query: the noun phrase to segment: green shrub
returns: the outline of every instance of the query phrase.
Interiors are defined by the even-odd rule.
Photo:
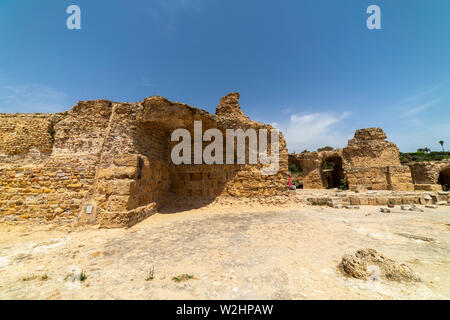
[[[181,275],[174,277],[171,279],[175,282],[182,282],[187,281],[195,278],[194,277],[194,276],[190,274],[181,274]]]
[[[318,148],[317,151],[319,152],[326,151],[330,151],[334,150],[334,148],[330,146],[324,146],[326,147]]]
[[[346,178],[342,178],[344,179],[340,179],[340,183],[339,188],[341,190],[348,190],[349,188],[348,182]]]
[[[152,266],[152,269],[150,269],[147,275],[147,278],[144,280],[149,281],[150,281],[154,279],[154,266]]]
[[[297,164],[293,163],[289,163],[288,166],[289,172],[292,173],[297,174],[301,174],[302,172],[302,170]]]

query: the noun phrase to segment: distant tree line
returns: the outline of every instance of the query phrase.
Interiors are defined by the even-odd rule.
[[[433,152],[427,147],[417,149],[417,152],[407,153],[400,153],[400,161],[403,163],[419,161],[439,161],[450,158],[450,152],[446,152],[444,148],[445,141],[441,140],[438,143],[440,144],[442,148],[442,152]]]
[[[421,148],[417,149],[417,152],[410,152],[404,153],[400,152],[400,159],[401,163],[404,163],[416,161],[440,161],[446,159],[450,159],[450,152],[446,152],[444,148],[444,139],[438,142],[442,148],[442,152],[436,152],[431,151],[429,147]]]
[[[413,162],[428,161],[439,161],[450,158],[450,152],[431,152],[417,151],[419,152],[405,153],[400,153],[400,159],[401,163]]]

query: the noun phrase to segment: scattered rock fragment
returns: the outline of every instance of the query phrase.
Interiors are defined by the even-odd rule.
[[[427,208],[434,209],[436,209],[438,208],[438,205],[428,204],[424,206]]]
[[[402,205],[401,208],[402,210],[409,211],[424,212],[424,210],[418,207],[414,204],[412,205]]]
[[[415,205],[412,205],[411,207],[411,211],[422,212],[424,212],[424,210],[420,208]]]
[[[387,208],[380,208],[380,212],[385,213],[391,213],[391,210]]]

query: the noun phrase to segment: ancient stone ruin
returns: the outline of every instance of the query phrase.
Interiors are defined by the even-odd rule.
[[[271,129],[271,126],[249,120],[239,108],[239,93],[232,93],[221,99],[215,115],[182,103],[172,102],[162,97],[154,96],[136,103],[119,103],[103,100],[80,102],[69,111],[55,114],[0,114],[0,210],[2,216],[15,220],[31,219],[36,220],[76,217],[81,223],[93,222],[108,226],[130,226],[152,214],[161,206],[170,201],[182,201],[183,197],[209,199],[221,196],[242,197],[275,195],[285,190],[288,155],[284,138],[280,134],[279,153],[279,172],[274,175],[261,175],[261,164],[174,165],[169,154],[175,142],[171,142],[171,131],[183,127],[193,134],[194,121],[202,121],[203,129],[216,128],[226,135],[225,129]]]
[[[411,171],[413,181],[416,190],[433,191],[439,191],[443,189],[450,191],[450,158],[445,160],[433,162],[431,161],[418,162],[414,162],[408,163]]]
[[[344,149],[288,155],[285,139],[279,134],[279,170],[274,174],[266,175],[260,170],[268,165],[233,162],[229,164],[175,164],[170,154],[177,143],[170,138],[174,130],[182,128],[188,131],[193,146],[196,129],[195,123],[201,122],[201,132],[215,128],[225,137],[222,142],[224,157],[228,146],[227,129],[242,129],[244,133],[249,129],[270,132],[271,126],[250,120],[240,109],[238,93],[231,93],[221,99],[215,114],[157,96],[134,103],[120,103],[103,100],[80,102],[69,111],[53,114],[0,114],[0,219],[12,221],[29,220],[38,221],[53,220],[76,221],[80,223],[97,223],[106,227],[130,226],[144,219],[169,203],[181,203],[199,199],[203,205],[222,197],[267,197],[285,194],[289,161],[301,169],[300,179],[304,189],[324,189],[341,187],[344,182],[354,193],[366,190],[416,191],[438,191],[450,189],[450,159],[439,162],[418,162],[402,165],[399,158],[399,150],[395,144],[387,141],[385,133],[379,128],[359,129]],[[350,193],[344,203],[377,205],[439,202],[448,200],[446,193],[426,196],[403,195],[398,199],[379,198],[359,199]],[[272,154],[270,133],[267,137],[267,155]],[[237,140],[233,140],[235,160],[239,158]],[[205,149],[212,141],[201,139],[200,146]],[[250,159],[250,147],[244,151],[246,160]],[[252,137],[246,136],[243,141],[248,144]],[[258,157],[262,154],[259,140]]]
[[[300,178],[305,189],[323,189],[339,187],[343,179],[347,181],[350,189],[414,191],[414,187],[409,167],[401,164],[397,146],[393,143],[386,141],[386,136],[382,129],[378,128],[358,129],[353,137],[345,148],[330,151],[312,152],[297,154],[289,154],[289,163],[295,163],[302,171]]]

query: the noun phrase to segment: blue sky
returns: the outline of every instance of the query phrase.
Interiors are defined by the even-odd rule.
[[[280,1],[252,0],[109,0],[1,0],[0,5],[0,112],[55,112],[69,109],[79,101],[103,98],[115,101],[139,101],[148,96],[159,95],[214,112],[220,97],[232,91],[240,91],[243,111],[253,119],[276,124],[287,137],[289,151],[313,150],[324,145],[343,147],[357,128],[380,126],[387,132],[389,140],[397,143],[402,151],[414,151],[421,146],[440,150],[439,140],[445,140],[450,146],[450,0],[385,1],[377,0],[288,0]],[[82,30],[66,29],[66,8],[72,4],[80,5],[82,13]],[[366,26],[366,8],[373,4],[380,6],[382,15],[382,30],[368,30]]]

